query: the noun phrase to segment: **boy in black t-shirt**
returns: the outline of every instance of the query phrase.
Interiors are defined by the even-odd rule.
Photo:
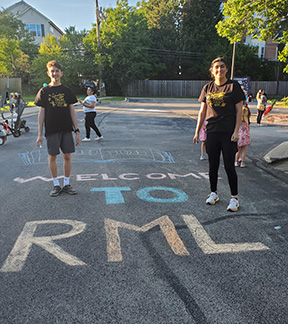
[[[71,187],[70,183],[71,165],[71,153],[75,152],[75,146],[72,134],[73,129],[76,134],[76,145],[80,145],[80,137],[77,116],[73,104],[77,102],[77,99],[71,90],[67,87],[61,84],[61,78],[63,74],[62,67],[57,61],[54,60],[47,63],[47,73],[51,81],[48,85],[40,89],[35,98],[35,104],[40,107],[38,118],[38,137],[36,141],[37,146],[41,146],[43,142],[43,126],[45,123],[45,135],[47,142],[47,146],[49,158],[49,168],[53,179],[54,187],[50,194],[51,197],[55,197],[59,195],[61,191],[65,192],[71,195],[77,194],[77,191]],[[60,148],[62,152],[64,160],[63,166],[64,172],[64,187],[61,189],[58,177],[56,159],[57,156],[60,152]]]

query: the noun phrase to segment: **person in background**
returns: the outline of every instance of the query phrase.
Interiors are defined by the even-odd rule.
[[[206,132],[206,128],[207,122],[208,121],[204,120],[203,124],[200,130],[199,137],[200,142],[201,140],[201,151],[200,160],[204,160],[205,158],[206,146],[205,142],[206,142],[207,135]]]
[[[69,88],[61,84],[61,79],[63,72],[61,65],[57,61],[53,60],[47,63],[47,73],[50,78],[50,83],[46,86],[41,88],[38,92],[35,99],[35,105],[40,106],[38,117],[38,136],[36,142],[37,146],[42,146],[43,142],[43,126],[45,123],[45,135],[47,142],[49,168],[53,179],[54,188],[50,193],[50,197],[57,197],[62,191],[73,196],[78,192],[70,185],[71,163],[71,153],[75,152],[75,146],[72,131],[76,132],[76,145],[81,144],[77,117],[73,104],[77,102],[77,98]],[[60,153],[60,148],[62,152],[64,160],[63,164],[64,174],[64,184],[63,188],[60,187],[59,178],[58,178],[56,158]]]
[[[249,99],[247,98],[249,98],[248,93],[245,89],[244,85],[242,83],[241,88],[243,91],[245,96],[245,100],[243,101],[243,105],[248,104]]]
[[[227,208],[228,211],[237,211],[239,207],[238,196],[238,179],[234,164],[235,160],[235,155],[237,151],[237,142],[239,138],[239,130],[241,122],[242,107],[245,96],[238,82],[227,78],[228,66],[226,60],[222,57],[218,57],[211,62],[210,71],[213,80],[204,86],[200,95],[199,100],[201,103],[195,134],[193,140],[195,145],[198,141],[199,132],[206,117],[207,123],[207,133],[206,146],[209,162],[209,179],[211,192],[206,200],[206,203],[212,205],[219,201],[217,190],[218,173],[220,162],[220,153],[223,155],[224,166],[228,179],[231,194],[231,198]]]
[[[264,90],[260,89],[257,94],[256,96],[257,102],[257,126],[260,126],[261,124],[262,117],[264,112],[266,108],[267,100],[267,98],[264,92]]]
[[[251,142],[250,139],[250,131],[249,120],[251,113],[249,108],[248,105],[244,105],[242,109],[241,126],[240,124],[239,134],[238,147],[238,151],[235,156],[235,166],[245,167],[246,166],[245,162],[246,154],[246,146],[249,146]]]
[[[83,106],[84,113],[85,117],[85,121],[86,137],[81,141],[86,142],[91,141],[90,136],[90,129],[92,128],[95,132],[97,135],[96,140],[99,140],[98,141],[103,139],[103,137],[100,132],[95,123],[96,111],[96,107],[97,99],[95,95],[94,96],[94,91],[91,87],[87,87],[87,97],[83,100],[85,101],[79,100],[79,101]]]

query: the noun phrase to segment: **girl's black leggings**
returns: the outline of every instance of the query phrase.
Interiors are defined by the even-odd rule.
[[[94,130],[98,137],[101,137],[101,134],[94,121],[94,120],[96,116],[96,112],[88,112],[90,113],[85,113],[85,124],[86,134],[86,138],[90,138],[90,129],[92,128]]]
[[[238,149],[237,142],[232,142],[231,139],[232,133],[228,132],[207,132],[206,148],[209,160],[209,174],[210,186],[211,192],[216,192],[217,190],[218,173],[220,162],[220,155],[222,151],[224,166],[227,175],[231,193],[232,197],[233,196],[238,194],[238,180],[234,162],[235,162],[235,155]]]
[[[257,124],[260,124],[261,122],[262,116],[264,112],[265,111],[262,111],[258,109],[257,112]]]

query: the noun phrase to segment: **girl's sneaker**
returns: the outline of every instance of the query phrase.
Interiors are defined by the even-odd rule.
[[[218,201],[219,201],[219,197],[216,192],[211,192],[207,199],[206,200],[206,204],[213,205]]]
[[[237,167],[239,166],[239,162],[237,161],[236,160],[234,164],[236,168]]]
[[[103,136],[95,138],[96,141],[99,141],[103,140]]]
[[[241,160],[240,167],[242,168],[246,167],[246,164],[242,161]]]
[[[204,160],[205,158],[204,154],[203,154],[200,156],[200,160]]]
[[[233,212],[238,210],[239,206],[239,204],[238,199],[232,197],[230,200],[230,202],[228,206],[227,205],[227,210]]]
[[[91,141],[90,138],[84,137],[86,138],[82,139],[82,142],[87,142]]]

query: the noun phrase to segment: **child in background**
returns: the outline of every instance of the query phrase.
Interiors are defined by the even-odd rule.
[[[201,153],[200,160],[204,160],[205,158],[206,147],[205,144],[207,136],[206,129],[207,122],[208,121],[204,120],[203,124],[200,130],[199,137],[200,142],[201,140]]]
[[[249,108],[248,105],[243,105],[242,112],[241,123],[239,131],[238,150],[235,157],[235,166],[245,167],[246,166],[244,160],[245,162],[246,152],[246,146],[250,146],[250,133],[249,120],[251,113]]]

